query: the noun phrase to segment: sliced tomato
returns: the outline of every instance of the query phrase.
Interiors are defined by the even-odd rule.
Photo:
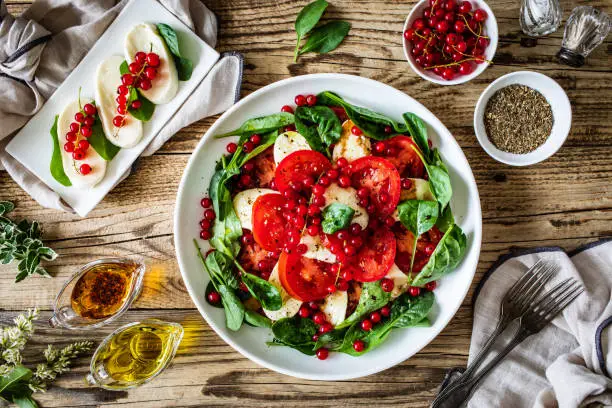
[[[391,155],[386,155],[385,158],[395,166],[402,178],[423,178],[425,174],[425,166],[415,150],[418,148],[410,136],[398,135],[386,141],[387,149],[392,151]]]
[[[394,228],[397,245],[397,250],[395,260],[396,265],[405,273],[409,273],[412,260],[412,255],[414,244],[414,235],[398,222]],[[428,254],[426,248],[432,245],[434,249],[444,234],[435,226],[433,228],[419,237],[417,244],[414,262],[412,269],[413,272],[420,272],[422,268],[426,265],[432,253]]]
[[[327,289],[330,285],[334,285],[336,279],[336,275],[333,271],[333,264],[316,260],[302,256],[296,253],[290,254],[283,252],[279,259],[278,268],[280,281],[283,287],[291,296],[304,302],[317,300],[325,298],[329,293]]]
[[[398,171],[392,163],[387,160],[380,157],[368,156],[356,160],[351,163],[351,179],[353,187],[357,189],[364,187],[370,192],[369,200],[375,207],[376,213],[381,216],[387,216],[392,214],[396,207],[399,201],[401,189],[400,178]]]
[[[242,243],[238,257],[238,261],[243,268],[249,272],[266,273],[270,273],[272,269],[279,259],[276,251],[267,251],[256,242],[252,242],[247,244]]]
[[[270,182],[274,179],[275,175],[276,166],[273,153],[273,147],[271,146],[251,160],[254,165],[253,173],[255,177],[254,183],[255,183],[254,187],[267,188],[270,186]]]
[[[287,226],[288,222],[283,215],[286,200],[281,194],[266,194],[258,197],[254,202],[252,211],[253,219],[253,235],[255,242],[267,251],[276,251],[281,249],[286,235]]]
[[[348,268],[350,268],[353,275],[353,279],[360,282],[369,282],[376,281],[384,277],[392,267],[396,256],[396,240],[392,231],[385,227],[378,229],[368,236],[358,253],[349,260]]]
[[[331,162],[322,154],[318,152],[310,150],[303,150],[294,152],[285,157],[279,164],[275,173],[275,180],[276,186],[279,191],[291,190],[291,186],[296,186],[300,190],[305,179],[310,178],[316,181],[321,174],[332,167]]]

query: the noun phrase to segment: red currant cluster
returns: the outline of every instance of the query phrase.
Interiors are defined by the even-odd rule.
[[[92,135],[92,126],[94,125],[97,112],[96,106],[87,102],[80,111],[75,114],[74,119],[75,121],[70,124],[70,129],[65,136],[67,142],[63,146],[65,151],[71,153],[74,161],[80,161],[85,158],[90,145],[87,139]],[[78,173],[85,175],[89,174],[93,168],[89,164],[83,163],[78,168]]]
[[[213,203],[211,199],[207,197],[201,198],[201,206],[205,209],[203,213],[203,218],[200,222],[200,229],[201,227],[200,237],[205,240],[209,240],[212,236],[211,228],[216,217],[215,211],[211,208]]]
[[[118,115],[113,118],[113,123],[115,127],[121,127],[126,123],[127,105],[132,88],[147,90],[152,87],[152,80],[156,78],[157,74],[157,69],[160,63],[160,59],[158,54],[152,52],[147,54],[143,52],[137,52],[132,63],[128,66],[130,73],[123,74],[121,78],[122,83],[117,90],[118,95],[116,99],[117,105],[117,111]],[[141,107],[141,100],[135,100],[131,102],[132,109],[137,109]]]
[[[430,0],[430,6],[424,10],[423,16],[414,20],[411,27],[404,32],[404,38],[412,44],[411,53],[419,66],[432,71],[446,80],[452,80],[458,75],[469,75],[473,70],[473,63],[480,64],[486,61],[484,56],[485,50],[489,43],[489,38],[483,34],[483,24],[489,15],[482,9],[472,10],[472,5],[467,1],[456,2],[456,0]]]

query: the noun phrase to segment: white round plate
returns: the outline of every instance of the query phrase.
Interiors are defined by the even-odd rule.
[[[425,107],[409,96],[391,87],[373,80],[343,74],[315,74],[296,77],[276,82],[249,95],[231,108],[217,120],[201,140],[188,163],[179,187],[174,220],[175,244],[179,266],[186,286],[199,311],[209,324],[228,344],[253,361],[272,370],[295,377],[316,380],[346,380],[376,373],[403,362],[423,348],[446,326],[458,309],[468,291],[475,272],[480,252],[482,225],[480,202],[476,184],[467,160],[453,137],[443,124]],[[332,352],[327,360],[321,361],[289,348],[267,346],[265,342],[272,339],[271,330],[244,325],[237,333],[226,329],[223,310],[206,304],[205,289],[209,279],[198,258],[192,240],[199,235],[199,222],[202,217],[201,198],[206,195],[216,162],[225,151],[225,146],[231,139],[214,139],[213,135],[222,133],[238,127],[247,119],[278,112],[283,105],[288,104],[299,94],[315,94],[327,90],[335,92],[350,102],[388,115],[399,121],[403,112],[414,112],[427,123],[432,143],[439,148],[450,173],[454,192],[451,204],[457,222],[468,236],[465,258],[456,270],[440,281],[436,292],[436,303],[430,315],[432,327],[394,330],[386,342],[378,348],[360,357],[354,357]],[[199,243],[205,253],[209,248],[208,243],[199,239]]]

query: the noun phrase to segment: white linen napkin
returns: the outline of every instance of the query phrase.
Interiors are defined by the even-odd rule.
[[[511,352],[481,383],[472,396],[467,406],[471,408],[489,407],[516,408],[530,407],[539,408],[571,408],[593,406],[612,406],[612,300],[612,239],[605,239],[568,253],[557,247],[535,248],[530,250],[517,252],[501,257],[485,275],[476,290],[474,297],[474,320],[469,363],[475,357],[494,328],[499,316],[500,301],[511,286],[540,258],[554,260],[562,269],[547,285],[547,289],[566,277],[574,277],[584,285],[586,291],[539,333],[528,338]],[[458,377],[462,369],[452,369],[442,387]],[[500,349],[512,335],[508,327],[505,336],[506,341],[497,341],[496,350]]]
[[[70,72],[75,68],[100,36],[108,27],[129,0],[76,0],[37,0],[19,17],[14,17],[7,12],[4,2],[0,0],[0,171],[4,167],[15,181],[42,206],[69,211],[73,211],[59,196],[5,151],[5,147],[13,135],[37,112]],[[200,119],[223,112],[239,100],[242,77],[243,58],[239,53],[223,53],[220,59],[179,110],[169,121],[143,152],[144,156],[151,155],[180,129]],[[162,5],[176,16],[212,47],[216,46],[218,27],[216,16],[200,0],[158,0]],[[46,140],[49,135],[39,135]],[[130,175],[128,170],[122,179]]]

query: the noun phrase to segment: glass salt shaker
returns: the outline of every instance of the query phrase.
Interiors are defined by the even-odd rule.
[[[54,314],[49,320],[49,326],[54,327],[60,326],[71,330],[95,329],[115,320],[126,311],[141,292],[146,267],[143,261],[139,259],[121,258],[107,258],[89,263],[79,269],[64,285],[57,296],[54,303]]]
[[[520,11],[520,25],[523,32],[529,36],[536,37],[547,35],[557,30],[561,23],[562,17],[562,11],[559,0],[522,0]]]
[[[605,13],[590,6],[579,6],[573,10],[566,24],[561,50],[556,54],[559,62],[575,67],[579,67],[583,65],[587,56],[599,45],[602,43],[609,33],[612,22],[609,16]]]

